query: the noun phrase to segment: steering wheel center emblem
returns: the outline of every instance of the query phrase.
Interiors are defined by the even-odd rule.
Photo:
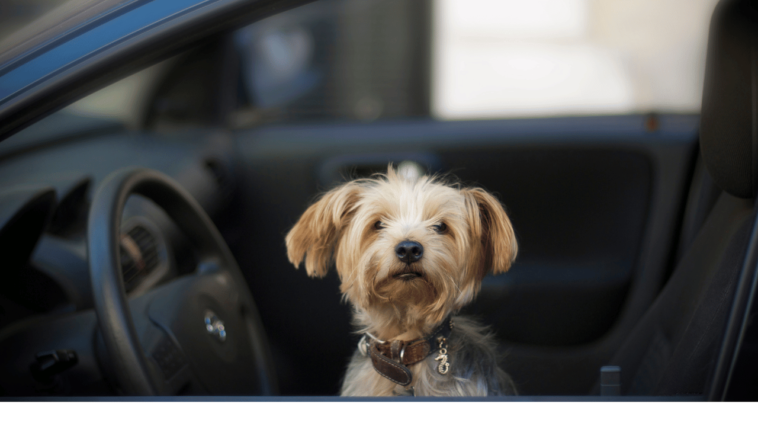
[[[221,342],[225,342],[227,335],[224,324],[212,311],[208,310],[205,314],[204,322],[205,322],[206,331],[211,335],[215,337]]]

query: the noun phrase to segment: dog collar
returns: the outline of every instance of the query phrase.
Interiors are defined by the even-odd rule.
[[[447,341],[454,325],[452,317],[448,317],[427,336],[411,341],[396,340],[390,341],[382,341],[367,333],[363,337],[359,343],[359,348],[361,352],[370,356],[374,368],[380,375],[397,384],[404,386],[410,385],[412,381],[412,374],[408,367],[422,361],[431,354],[437,352],[439,356],[434,359],[440,361],[438,371],[442,374],[446,374],[449,368],[447,349]]]

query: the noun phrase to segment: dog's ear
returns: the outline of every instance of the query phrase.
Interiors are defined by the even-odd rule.
[[[332,262],[334,250],[340,232],[348,223],[361,193],[361,186],[353,182],[349,182],[327,192],[315,203],[308,208],[285,238],[289,260],[297,269],[305,256],[305,268],[308,275],[312,277],[322,277],[326,275]]]
[[[477,281],[479,281],[490,271],[496,274],[505,272],[509,269],[517,254],[518,248],[513,228],[509,219],[501,204],[494,196],[479,188],[462,189],[466,202],[466,206],[471,235],[474,240],[480,242],[479,260]]]

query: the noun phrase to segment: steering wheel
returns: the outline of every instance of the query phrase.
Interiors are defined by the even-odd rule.
[[[129,168],[113,172],[102,182],[93,198],[88,220],[88,242],[89,266],[94,304],[107,357],[104,362],[115,377],[116,385],[125,395],[174,395],[182,393],[229,395],[268,395],[274,392],[273,366],[268,345],[253,298],[231,253],[215,226],[198,203],[181,187],[169,177],[149,169]],[[138,194],[151,200],[164,210],[191,242],[198,259],[198,266],[195,273],[161,285],[142,295],[129,300],[125,293],[120,262],[121,217],[126,200],[131,194]]]

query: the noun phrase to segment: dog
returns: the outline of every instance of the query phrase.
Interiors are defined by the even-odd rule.
[[[495,197],[480,188],[465,188],[445,182],[442,178],[410,173],[397,173],[390,163],[387,173],[347,182],[327,192],[306,210],[285,238],[288,259],[297,269],[302,262],[309,277],[323,277],[334,263],[341,281],[340,292],[353,308],[353,322],[363,336],[348,366],[341,390],[342,396],[478,396],[515,394],[515,388],[510,378],[498,365],[498,354],[493,336],[473,320],[455,314],[476,297],[486,273],[505,273],[514,262],[518,249],[513,227],[503,207]]]

